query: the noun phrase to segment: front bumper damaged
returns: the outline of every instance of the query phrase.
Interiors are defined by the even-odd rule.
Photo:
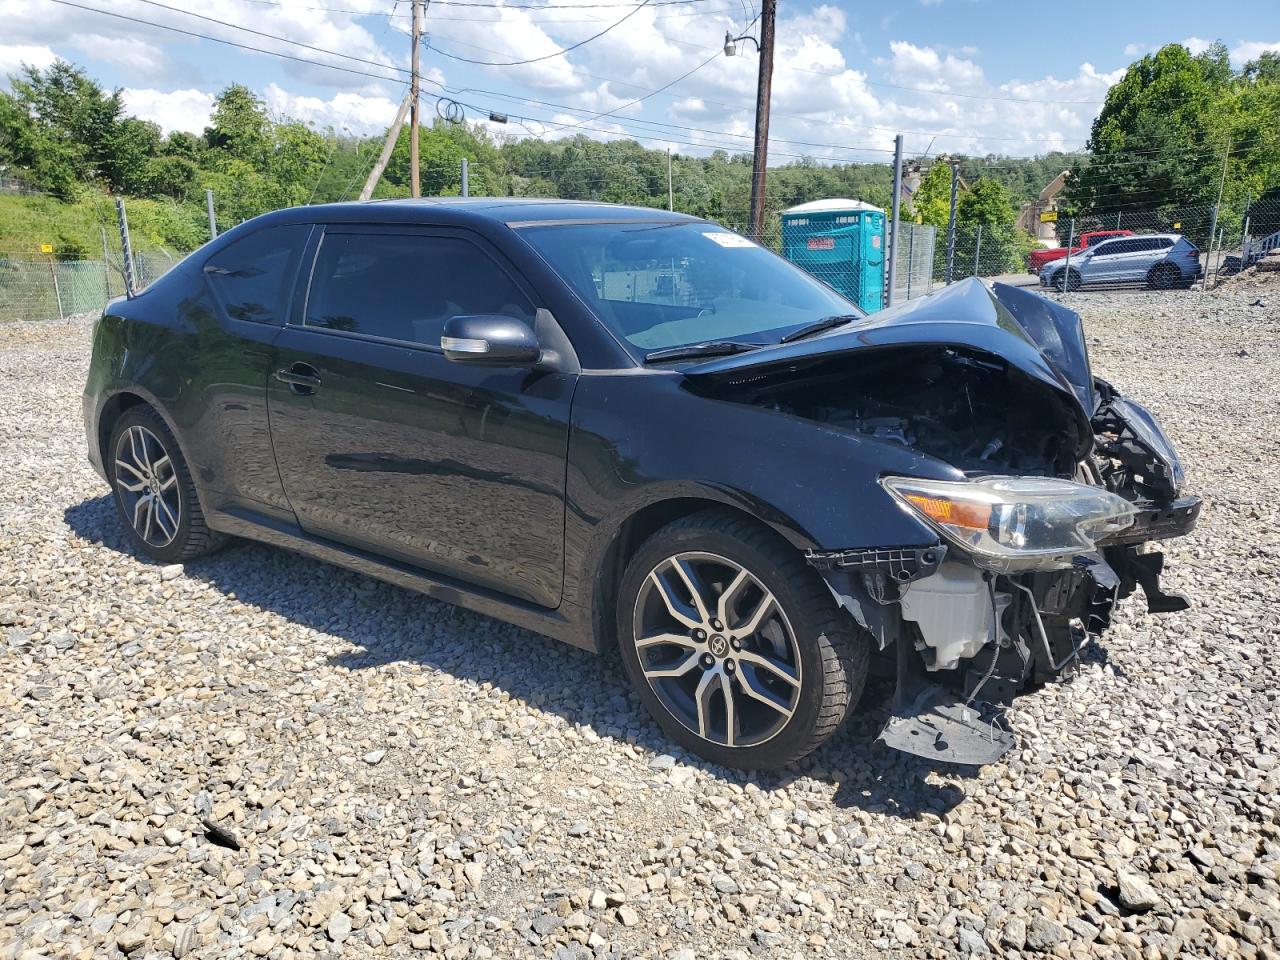
[[[960,549],[939,543],[808,553],[807,560],[822,574],[837,603],[874,637],[881,651],[894,657],[897,681],[890,716],[879,738],[889,746],[936,761],[978,765],[996,761],[1016,744],[1006,716],[1016,695],[1064,676],[1077,665],[1083,652],[1109,627],[1115,603],[1141,587],[1151,614],[1186,610],[1188,600],[1161,587],[1164,557],[1152,544],[1191,533],[1200,515],[1201,498],[1179,495],[1183,470],[1157,423],[1144,409],[1101,384],[1102,403],[1095,421],[1098,457],[1094,462],[1095,482],[1130,501],[1135,511],[1131,525],[1096,542],[1094,551],[1073,557],[1059,569],[1001,572],[982,569]]]

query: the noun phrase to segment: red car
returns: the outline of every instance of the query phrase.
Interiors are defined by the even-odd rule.
[[[1068,251],[1066,247],[1058,247],[1031,251],[1028,258],[1028,271],[1034,275],[1038,275],[1047,263],[1065,257]],[[1079,245],[1072,248],[1070,252],[1074,255],[1104,240],[1133,234],[1132,230],[1101,230],[1082,233],[1079,237]]]

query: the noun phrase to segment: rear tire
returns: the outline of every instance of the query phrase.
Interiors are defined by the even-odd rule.
[[[1161,263],[1152,267],[1148,273],[1147,282],[1150,289],[1157,290],[1168,290],[1178,288],[1184,281],[1180,270],[1175,265],[1168,263]]]
[[[104,461],[118,511],[136,551],[158,562],[171,563],[193,559],[217,549],[225,538],[207,527],[191,475],[177,442],[164,420],[149,406],[136,406],[127,410],[114,425]]]
[[[642,701],[667,734],[685,748],[717,764],[743,769],[780,768],[810,753],[836,733],[860,697],[869,668],[871,641],[839,608],[817,574],[793,547],[764,527],[726,511],[708,510],[670,524],[648,538],[628,564],[618,596],[617,623],[620,653],[628,675]]]

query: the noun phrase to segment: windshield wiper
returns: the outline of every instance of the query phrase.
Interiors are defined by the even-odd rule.
[[[863,317],[856,315],[833,315],[821,319],[785,335],[779,340],[780,345],[805,338],[814,334],[861,319]]]
[[[763,344],[758,344],[727,340],[712,340],[659,349],[648,352],[644,358],[644,363],[651,363],[672,360],[729,355],[759,349]]]

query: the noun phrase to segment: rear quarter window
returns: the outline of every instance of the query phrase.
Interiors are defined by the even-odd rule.
[[[300,257],[311,227],[305,223],[264,228],[238,239],[211,256],[204,264],[203,271],[220,309],[228,319],[281,326],[286,322],[290,296]]]

